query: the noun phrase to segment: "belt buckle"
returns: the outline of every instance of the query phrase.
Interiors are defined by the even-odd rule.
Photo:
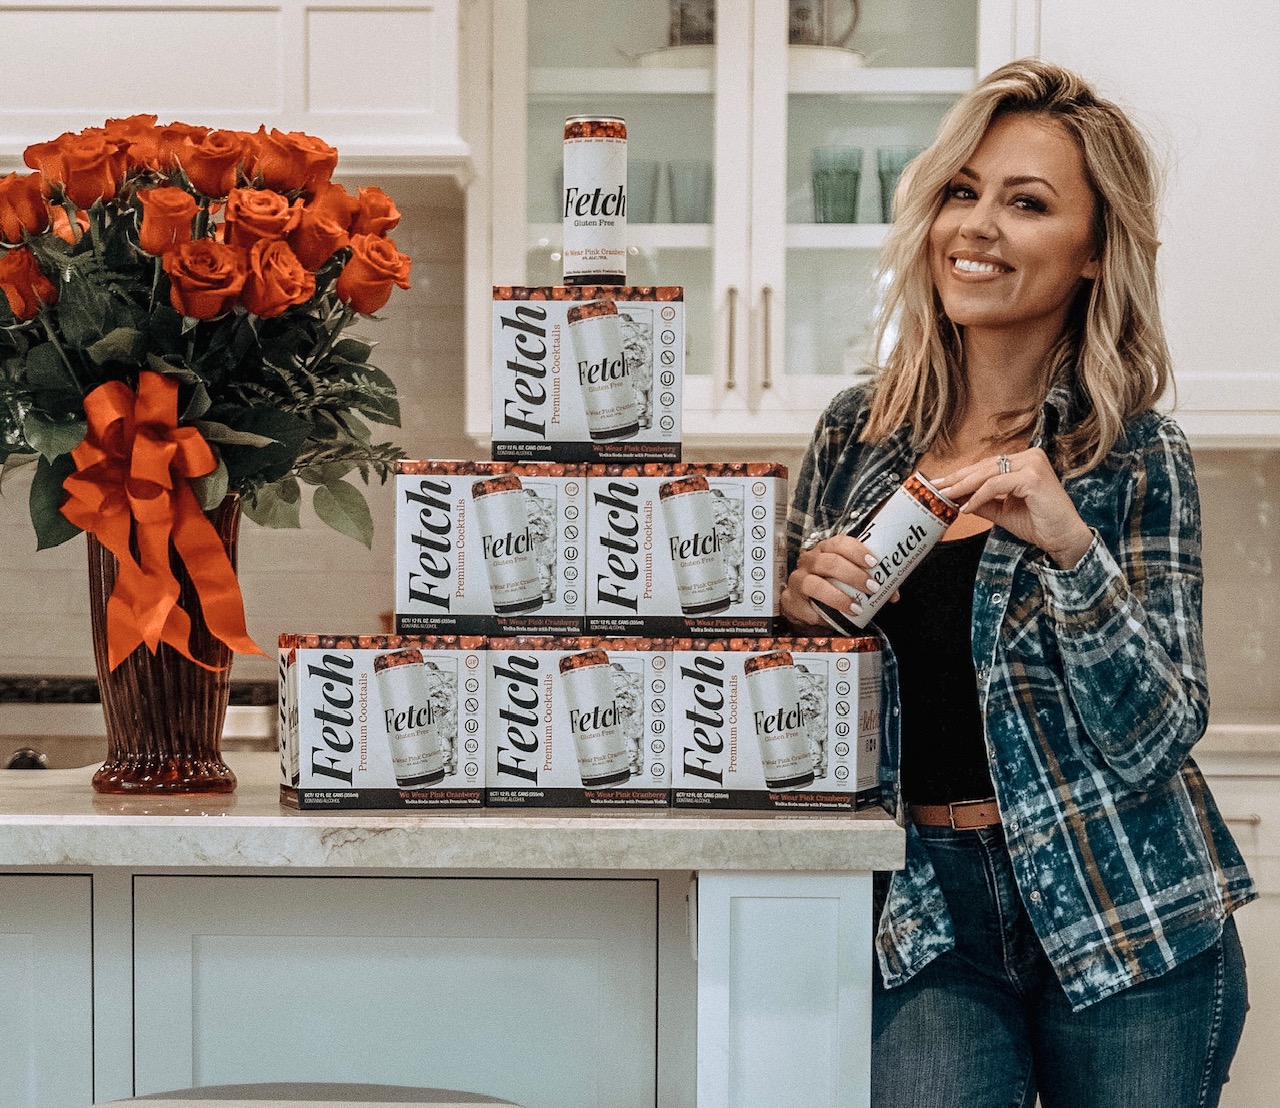
[[[972,827],[961,827],[956,824],[957,812],[961,810],[982,805],[986,801],[976,800],[969,801],[952,802],[947,805],[950,826],[953,831],[966,830],[972,830]]]

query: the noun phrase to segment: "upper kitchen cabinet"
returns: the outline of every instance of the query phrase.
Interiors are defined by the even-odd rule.
[[[569,115],[619,115],[628,123],[628,283],[681,285],[686,289],[687,317],[684,442],[694,452],[730,446],[738,452],[795,450],[806,444],[822,407],[867,362],[877,297],[875,266],[889,217],[882,204],[892,185],[878,165],[930,142],[945,111],[981,74],[1036,47],[1036,0],[678,0],[495,0],[474,13],[487,20],[488,55],[471,61],[492,67],[491,99],[474,138],[478,174],[469,191],[468,432],[478,443],[488,438],[490,423],[489,285],[562,283],[560,199],[563,125]]]
[[[1208,5],[1187,0],[1041,0],[1041,55],[1083,72],[1103,94],[1131,109],[1152,140],[1164,174],[1160,259],[1161,291],[1177,386],[1176,417],[1196,447],[1276,446],[1280,440],[1280,317],[1276,307],[1280,280],[1280,223],[1268,191],[1280,172],[1280,71],[1275,50],[1280,40],[1280,6],[1264,3]]]
[[[261,125],[312,134],[338,148],[342,167],[367,172],[448,173],[463,180],[469,169],[469,149],[459,135],[459,0],[171,0],[159,6],[129,0],[33,0],[29,4],[0,6],[0,39],[11,46],[0,69],[0,173],[19,168],[25,146],[110,119],[142,112],[199,125],[254,131]]]

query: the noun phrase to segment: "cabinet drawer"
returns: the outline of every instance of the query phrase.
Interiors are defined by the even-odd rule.
[[[531,1108],[630,1108],[655,1104],[657,887],[653,880],[538,880],[332,877],[145,877],[135,878],[135,1057],[138,1094],[191,1086],[259,1081],[342,1081],[448,1087],[508,1098]]]

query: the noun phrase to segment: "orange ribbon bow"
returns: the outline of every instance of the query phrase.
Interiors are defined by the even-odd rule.
[[[209,446],[196,428],[177,426],[178,382],[162,374],[143,370],[136,393],[120,380],[100,384],[84,400],[89,433],[72,454],[77,470],[62,483],[69,497],[60,510],[69,521],[94,536],[118,558],[118,576],[107,606],[108,653],[111,670],[144,642],[153,655],[163,640],[197,665],[215,669],[193,657],[188,646],[192,620],[179,604],[180,586],[171,568],[171,547],[177,550],[196,589],[204,619],[213,635],[237,652],[264,654],[247,634],[241,591],[228,555],[190,487],[189,479],[213,472],[217,463]]]

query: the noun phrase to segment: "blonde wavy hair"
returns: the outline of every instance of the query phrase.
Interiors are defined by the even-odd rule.
[[[929,271],[928,236],[955,173],[965,165],[995,117],[1014,112],[1048,115],[1077,141],[1096,200],[1095,234],[1100,258],[1099,277],[1084,284],[1069,313],[1064,333],[1044,366],[1044,392],[1065,375],[1086,400],[1079,420],[1061,431],[1056,442],[1058,466],[1070,476],[1096,467],[1113,447],[1126,420],[1151,408],[1171,381],[1170,359],[1159,312],[1156,266],[1158,186],[1153,158],[1143,135],[1120,107],[1100,97],[1075,73],[1042,60],[1025,59],[1000,67],[982,80],[949,111],[933,144],[913,161],[901,179],[894,198],[895,219],[879,265],[885,293],[875,349],[889,351],[879,372],[863,440],[882,443],[901,424],[911,424],[915,449],[923,451],[936,441],[949,446],[967,400],[962,364],[964,335],[944,314]],[[1010,413],[1009,433],[1030,429],[1037,412]]]

